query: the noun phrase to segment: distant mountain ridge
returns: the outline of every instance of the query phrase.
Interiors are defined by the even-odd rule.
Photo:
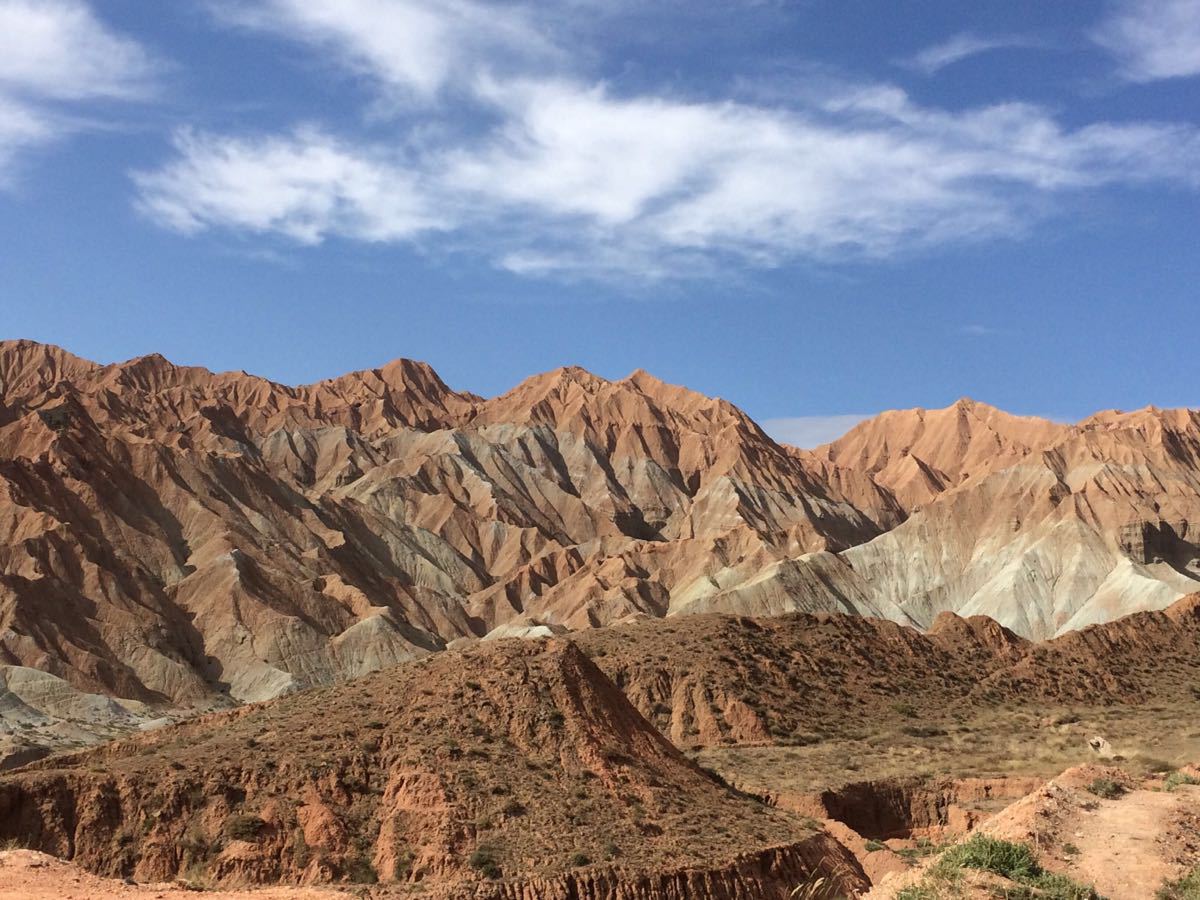
[[[1102,413],[1073,426],[1019,417],[965,399],[944,410],[887,412],[813,452],[779,445],[739,408],[637,372],[613,382],[574,367],[541,374],[490,400],[451,389],[425,364],[405,360],[297,388],[244,374],[175,366],[158,355],[102,367],[45,344],[0,342],[0,663],[48,671],[81,690],[152,703],[186,704],[259,699],[359,675],[496,629],[587,628],[635,617],[718,611],[742,614],[831,611],[875,616],[929,628],[941,611],[988,615],[1023,636],[1038,638],[1145,609],[1160,609],[1200,586],[1200,414],[1187,410]]]

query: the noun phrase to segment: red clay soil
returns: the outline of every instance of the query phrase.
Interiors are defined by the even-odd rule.
[[[99,877],[75,865],[34,850],[0,851],[0,900],[194,900],[197,888],[179,884],[166,883],[150,884],[132,884],[120,879]],[[348,900],[352,895],[330,889],[290,887],[276,887],[242,890],[216,890],[203,892],[204,900]]]
[[[45,760],[0,778],[0,840],[15,839],[103,874],[156,882],[180,878],[224,884],[343,882],[409,885],[481,896],[548,898],[623,896],[638,900],[780,898],[815,872],[828,871],[849,891],[866,883],[852,854],[806,819],[736,794],[693,764],[643,719],[608,679],[569,641],[505,641],[438,655],[342,685],[188,722],[77,754]]]

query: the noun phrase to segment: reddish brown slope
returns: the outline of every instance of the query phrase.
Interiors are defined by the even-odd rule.
[[[569,642],[516,642],[466,652],[442,654],[347,684],[196,721],[69,757],[55,758],[0,779],[0,840],[12,839],[81,863],[96,872],[156,880],[182,875],[244,881],[384,881],[485,897],[628,897],[634,900],[781,898],[819,866],[841,869],[843,890],[863,884],[856,865],[842,848],[801,819],[736,795],[689,762],[640,717],[615,687]]]
[[[770,743],[805,743],[826,734],[852,732],[901,715],[916,722],[938,721],[949,708],[961,714],[1012,704],[1139,704],[1191,697],[1200,684],[1200,598],[1200,593],[1180,600],[1166,611],[1141,613],[1040,643],[1025,641],[986,617],[963,618],[944,613],[927,633],[886,621],[831,614],[795,615],[764,619],[710,615],[634,623],[580,634],[576,640],[640,710],[677,744],[688,747]]]
[[[251,700],[370,671],[529,614],[580,628],[613,620],[631,612],[666,613],[674,596],[693,596],[754,574],[763,564],[806,549],[847,546],[879,529],[834,489],[824,486],[734,407],[639,375],[613,383],[574,369],[549,373],[491,401],[451,390],[424,364],[405,361],[296,389],[240,373],[215,374],[152,356],[104,367],[25,341],[0,346],[0,662],[44,668],[84,690],[179,703],[208,702],[223,693]]]
[[[926,504],[939,494],[973,476],[1005,468],[1061,439],[1069,430],[1069,426],[1034,417],[1013,416],[991,406],[964,397],[945,409],[912,409],[885,412],[854,427],[845,436],[813,452],[815,456],[845,469],[870,475],[877,484],[886,489],[909,511]]]

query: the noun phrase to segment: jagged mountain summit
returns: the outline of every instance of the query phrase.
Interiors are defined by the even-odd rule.
[[[298,388],[247,375],[176,366],[157,355],[102,367],[50,346],[17,340],[0,344],[0,661],[55,675],[76,691],[175,706],[261,699],[362,674],[439,649],[459,638],[593,627],[636,617],[719,611],[749,614],[831,611],[873,616],[929,628],[940,611],[987,615],[1032,639],[1169,603],[1196,588],[1200,507],[1200,416],[1188,410],[1105,413],[1071,426],[1017,417],[965,400],[945,410],[886,413],[815,452],[779,445],[738,408],[639,373],[613,382],[574,368],[546,372],[491,400],[450,389],[427,364],[405,361]]]

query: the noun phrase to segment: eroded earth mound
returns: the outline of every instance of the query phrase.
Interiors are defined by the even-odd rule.
[[[1144,612],[1037,643],[1022,638],[990,619],[942,613],[927,632],[881,620],[824,613],[759,618],[707,615],[641,621],[584,632],[573,637],[648,718],[681,747],[776,743],[797,744],[819,740],[823,733],[862,729],[901,715],[916,728],[953,712],[960,717],[1001,708],[1173,704],[1200,699],[1200,594],[1192,594],[1160,612]]]
[[[77,862],[95,873],[158,882],[182,878],[195,883],[384,882],[452,895],[504,898],[628,898],[649,900],[783,898],[797,885],[823,874],[844,893],[867,885],[855,857],[811,820],[738,794],[692,763],[637,713],[615,686],[570,641],[496,641],[463,652],[451,651],[341,685],[205,717],[72,755],[55,757],[0,777],[0,842],[7,840]]]

